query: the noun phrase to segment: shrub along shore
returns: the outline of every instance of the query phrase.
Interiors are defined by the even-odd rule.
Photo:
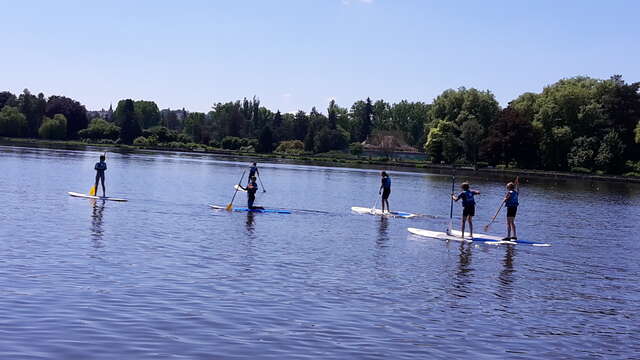
[[[500,105],[491,91],[462,88],[445,90],[430,102],[404,100],[397,103],[369,99],[356,101],[349,107],[341,107],[332,99],[324,113],[315,109],[286,113],[265,108],[257,97],[224,103],[214,103],[208,112],[192,112],[185,110],[159,109],[155,101],[126,99],[118,101],[116,109],[89,111],[79,102],[64,96],[33,95],[26,89],[18,96],[7,91],[0,92],[0,136],[15,138],[36,138],[50,140],[81,140],[85,142],[178,150],[198,150],[219,152],[223,149],[246,153],[257,153],[265,156],[326,157],[338,161],[362,161],[363,145],[389,155],[399,151],[423,152],[433,165],[419,164],[436,168],[441,164],[471,164],[476,167],[531,169],[562,173],[640,176],[640,82],[626,83],[619,74],[607,79],[580,77],[562,79],[546,87],[539,93],[527,92],[510,101],[505,108]]]
[[[131,151],[187,152],[247,158],[248,161],[274,162],[281,159],[297,163],[324,166],[341,166],[414,171],[426,170],[431,173],[450,174],[455,173],[461,175],[508,179],[516,176],[532,178],[567,180],[576,179],[610,182],[640,183],[640,176],[626,176],[572,172],[550,171],[487,166],[479,167],[463,163],[456,164],[455,168],[450,165],[442,164],[435,164],[425,161],[402,159],[390,159],[383,156],[378,157],[372,156],[365,157],[344,152],[331,152],[319,154],[303,153],[284,153],[276,152],[264,154],[239,150],[230,150],[199,145],[191,147],[187,146],[176,148],[172,147],[93,143],[78,141],[47,140],[28,138],[12,138],[0,137],[0,145],[61,149],[86,150],[97,147],[106,150],[112,148],[114,152]]]

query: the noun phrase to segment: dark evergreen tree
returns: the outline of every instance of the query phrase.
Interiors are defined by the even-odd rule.
[[[365,141],[371,133],[372,129],[373,115],[373,106],[370,98],[367,98],[365,105],[364,110],[361,114],[360,125],[360,141]]]
[[[128,144],[132,144],[134,140],[142,134],[142,130],[138,121],[136,114],[133,100],[129,99],[121,100],[122,106],[121,108],[120,102],[116,111],[117,121],[121,128],[120,133],[120,138],[123,143]]]
[[[271,153],[273,150],[273,134],[271,129],[269,126],[265,126],[262,130],[258,138],[258,143],[256,151],[260,153]]]

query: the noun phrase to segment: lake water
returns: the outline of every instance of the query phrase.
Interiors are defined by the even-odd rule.
[[[549,242],[551,247],[461,244],[408,236],[407,226],[443,231],[448,221],[450,176],[392,171],[391,209],[433,215],[411,219],[389,219],[350,213],[350,206],[372,206],[380,181],[378,170],[319,167],[283,163],[259,164],[267,193],[258,192],[258,204],[273,207],[310,210],[289,215],[233,213],[211,210],[207,204],[226,205],[248,161],[198,154],[137,152],[107,154],[107,195],[129,198],[129,203],[97,202],[67,196],[66,191],[88,192],[94,177],[93,166],[101,152],[0,147],[0,359],[485,359],[621,359],[640,358],[640,186],[571,180],[562,182],[534,180],[522,184],[517,222],[520,238]],[[504,192],[504,179],[463,178],[480,191],[475,221],[477,232],[494,214]],[[504,235],[504,211],[490,233]],[[245,194],[238,194],[236,205],[245,206]],[[458,223],[460,204],[453,209]]]

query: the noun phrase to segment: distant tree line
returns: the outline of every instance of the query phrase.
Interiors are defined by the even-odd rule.
[[[263,153],[277,152],[293,154],[344,151],[360,154],[363,150],[362,143],[373,134],[385,132],[401,135],[405,143],[426,153],[433,163],[459,163],[566,171],[640,174],[640,83],[627,83],[618,75],[606,80],[578,77],[561,80],[547,87],[540,93],[524,93],[502,109],[491,92],[463,88],[446,90],[430,103],[401,101],[393,104],[380,100],[365,99],[356,102],[348,108],[342,107],[332,100],[323,114],[314,107],[309,112],[283,113],[265,108],[256,97],[232,102],[214,104],[208,113],[166,109],[162,110],[152,101],[119,100],[115,110],[87,112],[86,108],[75,100],[61,96],[32,95],[28,90],[17,96],[6,91],[0,93],[0,136],[15,137],[37,137],[49,139],[81,139],[88,142],[117,143],[176,148],[212,147]]]

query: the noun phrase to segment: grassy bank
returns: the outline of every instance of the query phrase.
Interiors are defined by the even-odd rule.
[[[281,159],[324,166],[345,166],[366,167],[380,169],[416,170],[425,169],[432,173],[451,174],[454,170],[450,165],[433,164],[425,161],[402,159],[388,159],[384,157],[365,157],[357,156],[346,153],[335,152],[322,154],[284,154],[280,153],[262,154],[215,148],[194,144],[190,147],[174,148],[141,146],[117,144],[110,144],[88,143],[80,141],[62,141],[35,139],[0,137],[0,145],[66,149],[109,148],[115,148],[125,151],[146,150],[199,153],[233,156],[265,161],[274,161]],[[521,169],[513,168],[495,168],[487,167],[475,169],[471,166],[456,166],[454,171],[460,175],[488,177],[493,178],[512,178],[516,176],[533,178],[558,179],[579,179],[596,181],[640,183],[640,177],[634,176],[628,176],[563,172]]]

